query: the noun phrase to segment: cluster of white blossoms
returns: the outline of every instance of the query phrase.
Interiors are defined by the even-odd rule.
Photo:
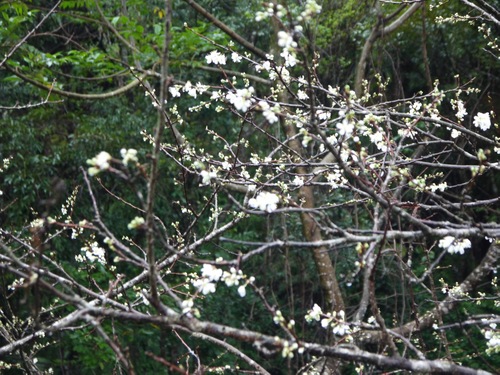
[[[498,328],[497,327],[496,323],[490,323],[488,329],[483,330],[483,333],[487,341],[487,346],[486,353],[490,355],[493,354],[500,353],[500,331],[496,329]]]
[[[238,110],[242,112],[246,112],[254,102],[252,96],[254,92],[254,88],[250,86],[251,87],[236,90],[226,94],[226,100],[234,106]]]
[[[454,254],[458,253],[463,255],[465,250],[471,247],[471,241],[468,239],[458,239],[452,236],[446,236],[439,241],[438,246],[443,249],[447,250],[450,254]]]
[[[210,185],[212,180],[217,178],[217,173],[213,171],[210,171],[204,170],[200,172],[200,175],[202,179],[201,184],[203,186]]]
[[[321,308],[315,303],[313,307],[305,316],[305,318],[308,323],[315,321],[320,321],[321,325],[324,329],[331,329],[334,334],[338,336],[343,336],[350,335],[352,332],[351,328],[345,319],[345,312],[341,310],[337,312],[335,311],[332,313],[323,313]]]
[[[484,131],[488,130],[491,126],[491,121],[489,113],[483,113],[479,112],[474,118],[473,122],[474,126],[479,128]]]
[[[259,22],[268,18],[272,17],[275,13],[275,9],[274,4],[270,2],[270,3],[265,4],[265,10],[263,11],[258,11],[257,10],[255,19],[258,23]],[[284,8],[281,4],[277,4],[276,7],[276,15],[279,19],[285,15]]]
[[[267,101],[263,100],[259,101],[258,105],[261,110],[263,115],[270,124],[272,124],[278,121],[278,117],[277,115],[280,111],[281,109],[279,105],[275,105],[271,107]]]
[[[338,134],[340,137],[347,137],[351,136],[354,131],[355,127],[355,123],[351,120],[351,116],[347,113],[344,111],[339,111],[339,117],[343,117],[342,121],[338,123],[337,124],[336,126]]]
[[[207,55],[205,57],[207,64],[221,65],[225,65],[226,63],[226,56],[215,50],[213,51],[212,51]]]
[[[276,210],[278,205],[280,201],[279,197],[276,194],[264,191],[258,193],[255,197],[250,199],[248,203],[250,207],[258,209],[264,211],[268,212],[272,212]]]
[[[128,229],[131,230],[139,228],[145,224],[145,221],[143,217],[135,217],[127,226]]]
[[[464,102],[462,100],[458,100],[454,103],[452,100],[452,105],[455,104],[456,106],[456,116],[460,123],[464,118],[468,113],[466,110]]]
[[[137,150],[135,149],[128,149],[122,148],[120,151],[120,153],[122,157],[122,161],[124,165],[128,165],[129,162],[137,163],[138,161],[137,154]]]
[[[107,152],[103,151],[98,154],[98,155],[91,159],[87,159],[87,164],[91,166],[88,170],[89,176],[93,176],[97,174],[102,171],[109,169],[110,165],[110,162],[112,158],[110,154]]]
[[[190,282],[198,291],[205,295],[215,293],[217,284],[217,282],[222,281],[229,287],[238,286],[237,292],[242,297],[246,297],[246,286],[254,282],[256,278],[252,277],[248,278],[243,274],[241,270],[237,270],[232,266],[229,271],[225,271],[210,264],[203,264],[201,271],[201,277],[197,277]],[[240,285],[240,284],[243,279],[244,283]]]
[[[322,9],[322,7],[314,0],[307,0],[305,5],[304,10],[298,18],[298,21],[306,21],[321,13]]]
[[[96,261],[104,266],[106,263],[105,254],[105,250],[101,247],[100,247],[96,241],[94,241],[83,247],[82,246],[81,251],[85,253],[86,258],[92,263]],[[81,263],[86,262],[82,255],[76,255],[75,257],[76,261]]]
[[[89,159],[85,162],[90,166],[88,172],[91,177],[101,172],[109,169],[111,165],[112,157],[109,153],[105,151],[101,151],[100,153],[91,159]],[[123,165],[127,166],[130,162],[134,163],[138,163],[137,150],[135,149],[127,149],[123,148],[119,151],[121,156]],[[116,162],[118,160],[113,160]]]

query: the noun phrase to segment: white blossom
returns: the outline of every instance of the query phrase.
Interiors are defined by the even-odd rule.
[[[129,230],[136,229],[140,227],[145,224],[145,221],[143,217],[135,217],[127,226],[127,227]]]
[[[450,254],[458,253],[460,254],[464,254],[465,249],[469,248],[471,247],[471,243],[469,239],[456,239],[455,237],[451,236],[446,236],[439,241],[438,246],[443,249],[447,250]]]
[[[221,65],[225,65],[226,63],[226,56],[215,50],[213,51],[212,51],[207,55],[205,57],[207,64]]]
[[[81,250],[85,252],[85,255],[89,261],[93,263],[93,262],[97,261],[105,266],[106,262],[105,255],[105,250],[99,246],[97,242],[94,241],[87,246],[83,247]]]
[[[316,304],[314,304],[313,308],[306,314],[305,318],[308,323],[312,322],[313,320],[316,321],[320,321],[321,317],[321,316],[323,313],[321,307]]]
[[[298,89],[297,94],[298,99],[302,100],[306,100],[310,98],[309,97],[306,92],[302,91],[303,90],[299,90]]]
[[[232,52],[231,57],[232,61],[236,63],[237,63],[241,62],[242,58],[243,57],[239,54],[235,52]]]
[[[259,209],[263,211],[272,212],[276,210],[279,202],[279,197],[275,194],[268,192],[259,192],[257,196],[249,200],[249,206],[253,208]]]
[[[231,267],[229,272],[225,271],[224,271],[222,275],[222,279],[228,287],[239,285],[239,281],[243,276],[241,270],[236,270],[236,268],[232,267]]]
[[[282,53],[280,54],[284,59],[284,65],[288,67],[292,67],[296,65],[297,64],[297,60],[295,54],[290,52],[288,49],[284,49]]]
[[[304,185],[304,181],[303,177],[299,176],[295,176],[294,181],[293,179],[292,184],[297,186],[299,187]]]
[[[341,122],[336,125],[337,130],[338,130],[338,135],[347,137],[349,136],[353,133],[354,129],[354,123],[350,121],[346,118],[344,118]]]
[[[195,85],[194,87],[190,81],[187,81],[182,89],[182,91],[186,92],[190,96],[194,98],[198,97],[197,96],[197,91]]]
[[[199,290],[202,294],[206,295],[211,293],[215,293],[216,289],[216,284],[212,282],[210,282],[210,280],[206,278],[199,278],[201,279],[194,280],[192,283],[193,286]]]
[[[234,92],[230,92],[226,94],[226,98],[238,111],[246,112],[253,103],[252,96],[254,90],[252,86],[248,88],[240,89]]]
[[[237,290],[239,295],[241,296],[239,297],[243,297],[242,298],[246,296],[246,285],[243,285],[239,286]]]
[[[120,153],[122,157],[122,161],[124,165],[128,165],[129,162],[132,162],[137,163],[138,161],[137,154],[137,150],[135,149],[128,149],[122,148],[120,151]]]
[[[201,185],[210,185],[212,179],[215,179],[217,176],[216,172],[203,170],[203,171],[200,172],[200,175],[202,179]]]
[[[463,121],[464,118],[467,113],[464,103],[461,99],[456,102],[456,106],[457,110],[456,116],[459,121]]]
[[[219,269],[214,266],[210,264],[203,264],[201,272],[202,276],[206,278],[211,281],[217,281],[222,277],[223,271],[224,270]]]
[[[488,130],[491,126],[491,121],[489,113],[481,113],[479,112],[474,118],[473,123],[475,127],[479,127],[480,129],[484,131]]]
[[[101,171],[109,169],[110,166],[110,162],[112,158],[110,154],[107,152],[103,151],[98,154],[98,155],[91,159],[87,159],[87,164],[91,166],[88,170],[89,175],[93,176],[100,172]]]
[[[452,129],[451,133],[451,137],[454,139],[459,137],[461,133],[460,131],[456,129]]]
[[[293,40],[293,36],[290,34],[284,31],[279,31],[277,35],[278,37],[278,44],[279,46],[287,49],[291,48],[295,48],[297,47],[297,43]]]
[[[182,86],[176,85],[175,86],[171,86],[169,87],[169,91],[172,97],[180,97],[181,95],[180,91],[178,90],[183,87]]]

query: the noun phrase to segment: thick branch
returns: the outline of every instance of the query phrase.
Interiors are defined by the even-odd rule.
[[[187,3],[195,10],[200,14],[209,20],[213,25],[217,27],[229,36],[234,41],[253,53],[263,59],[267,59],[266,54],[264,51],[255,46],[233,30],[233,29],[226,25],[196,2],[192,0],[183,0]]]
[[[44,90],[49,91],[55,94],[74,99],[91,100],[96,100],[107,99],[123,94],[133,88],[139,85],[149,74],[143,74],[126,85],[115,90],[106,93],[96,94],[84,94],[56,89],[52,85],[48,85],[35,80],[21,73],[16,69],[11,68],[6,63],[5,68],[9,71],[23,80],[35,86]]]
[[[356,94],[360,97],[362,89],[362,84],[365,78],[367,63],[370,54],[374,44],[378,39],[391,33],[397,29],[419,9],[424,4],[424,0],[414,3],[396,20],[387,26],[383,27],[383,22],[378,21],[365,43],[356,69],[355,90]]]

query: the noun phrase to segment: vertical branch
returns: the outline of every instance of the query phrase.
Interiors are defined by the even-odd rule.
[[[398,9],[394,14],[387,17],[385,19],[380,16],[377,22],[365,43],[357,66],[355,80],[355,91],[358,98],[362,93],[362,85],[366,75],[367,63],[369,56],[375,43],[378,39],[391,33],[397,29],[419,9],[424,4],[424,0],[419,1],[414,3],[402,14],[394,21],[387,26],[383,26],[386,21],[393,18],[399,11]]]
[[[161,149],[161,140],[166,121],[167,123],[165,108],[165,104],[167,97],[169,58],[169,50],[171,38],[170,34],[172,9],[170,0],[165,0],[165,20],[164,43],[161,58],[161,76],[159,97],[160,101],[158,108],[158,118],[154,136],[154,148],[151,157],[151,169],[148,184],[148,191],[146,207],[147,249],[147,257],[149,272],[149,282],[151,290],[151,297],[154,302],[158,303],[158,297],[156,275],[156,270],[154,248],[155,233],[154,226],[154,209],[155,191],[158,175],[158,161]]]
[[[430,68],[428,56],[427,43],[426,19],[426,9],[424,6],[422,9],[422,55],[425,72],[425,75],[427,86],[428,91],[431,92],[433,88],[432,78]]]

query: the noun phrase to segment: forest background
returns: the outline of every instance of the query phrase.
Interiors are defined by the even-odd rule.
[[[463,374],[496,373],[500,367],[499,292],[497,283],[500,144],[498,129],[500,4],[496,1],[352,1],[116,0],[39,1],[0,1],[0,159],[0,370],[11,374],[192,373],[355,373],[366,374],[405,371]]]

